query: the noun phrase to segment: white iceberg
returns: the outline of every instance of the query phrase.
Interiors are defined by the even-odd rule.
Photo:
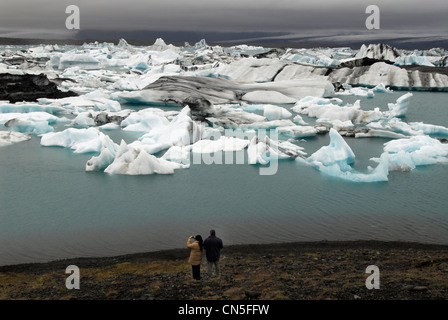
[[[142,150],[136,149],[129,146],[122,140],[114,160],[104,171],[105,172],[111,174],[136,175],[163,174],[173,174],[175,169],[179,169],[184,167],[183,165],[160,158],[158,158]]]
[[[161,125],[154,128],[134,142],[129,145],[132,148],[145,150],[147,153],[152,154],[162,151],[171,147],[172,146],[186,146],[200,140],[202,132],[201,126],[197,124],[191,119],[189,106],[182,108],[180,113],[173,118],[167,125]]]
[[[291,126],[277,127],[276,129],[279,134],[285,135],[294,139],[298,139],[307,137],[311,137],[315,136],[318,132],[318,131],[315,127],[311,126],[299,126],[293,125],[295,126]]]
[[[419,135],[420,136],[415,136],[408,139],[401,139],[395,140],[385,143],[384,148],[384,154],[387,154],[390,170],[408,171],[413,169],[417,166],[430,165],[438,163],[448,163],[448,144],[443,144],[438,140],[427,136]],[[378,159],[373,158],[373,160],[378,162]]]
[[[184,167],[189,167],[190,163],[190,153],[188,149],[188,147],[172,146],[165,153],[161,158],[169,161],[174,162],[181,164],[186,166]]]
[[[32,103],[15,104],[5,103],[0,102],[0,113],[21,113],[42,112],[46,112],[52,114],[54,114],[65,111],[65,109],[61,107],[57,106],[49,105],[44,105]]]
[[[263,115],[265,116],[268,121],[275,120],[286,119],[291,117],[292,115],[293,114],[286,109],[282,107],[271,105],[265,105],[264,107],[264,111]]]
[[[7,146],[16,143],[26,141],[31,139],[31,137],[27,134],[17,132],[5,131],[0,131],[0,147]]]
[[[225,152],[240,151],[244,149],[248,146],[249,142],[248,140],[232,137],[228,137],[222,136],[216,140],[211,140],[207,139],[198,141],[191,145],[191,152],[196,153],[214,153],[222,151]]]
[[[56,146],[60,147],[71,148],[76,153],[100,153],[104,143],[108,143],[107,136],[105,135],[96,128],[80,129],[73,128],[69,128],[61,132],[55,132],[43,134],[41,140],[41,146]]]
[[[114,160],[118,152],[119,146],[112,141],[108,136],[105,136],[103,141],[102,141],[100,154],[91,158],[91,159],[87,161],[86,166],[86,171],[99,171],[104,169],[110,165]]]
[[[249,164],[258,164],[265,165],[269,163],[273,160],[277,160],[302,158],[306,154],[303,150],[303,148],[291,143],[287,141],[276,141],[271,139],[267,136],[261,137],[257,135],[252,138],[248,146],[247,152]]]
[[[405,114],[408,108],[410,102],[410,98],[413,96],[412,93],[406,93],[406,94],[402,96],[397,99],[395,104],[391,103],[388,104],[389,112],[389,116],[390,118],[395,117],[401,117],[405,116]]]

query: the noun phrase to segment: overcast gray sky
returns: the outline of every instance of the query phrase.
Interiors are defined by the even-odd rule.
[[[226,0],[222,1],[212,0],[51,0],[0,0],[0,35],[16,35],[34,33],[56,32],[62,34],[67,31],[65,27],[66,14],[64,9],[71,4],[78,5],[81,12],[81,29],[116,30],[145,30],[190,31],[259,32],[291,32],[295,33],[320,32],[324,30],[358,31],[365,30],[366,7],[371,4],[377,5],[381,11],[381,31],[402,30],[411,33],[435,33],[445,34],[448,30],[448,0],[427,0],[423,1],[407,0],[339,0]]]

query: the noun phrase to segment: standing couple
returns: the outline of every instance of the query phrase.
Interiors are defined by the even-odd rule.
[[[188,263],[192,265],[192,270],[193,278],[197,280],[201,280],[200,271],[200,265],[201,265],[203,249],[205,249],[206,253],[207,263],[207,272],[210,277],[212,276],[212,267],[214,266],[215,270],[215,274],[218,278],[220,274],[219,263],[220,251],[223,247],[223,243],[221,239],[217,237],[215,230],[210,230],[210,235],[204,242],[200,235],[194,236],[189,236],[187,243],[187,247],[191,249],[190,255]]]

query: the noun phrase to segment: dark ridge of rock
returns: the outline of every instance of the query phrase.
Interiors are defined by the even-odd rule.
[[[23,75],[0,74],[0,100],[8,100],[12,103],[25,101],[30,102],[35,102],[40,98],[46,98],[55,99],[74,96],[78,95],[72,91],[64,92],[59,90],[56,84],[49,80],[45,74],[33,75],[29,74]]]
[[[111,116],[106,113],[106,112],[102,112],[96,116],[94,120],[96,125],[102,125],[110,123],[114,123],[120,125],[121,123],[126,117],[118,116]]]
[[[415,71],[415,70],[426,73],[434,73],[448,75],[448,68],[446,67],[434,67],[430,66],[414,65],[399,65],[396,67],[399,67],[408,71]]]
[[[387,44],[381,43],[377,44],[370,44],[366,47],[363,46],[358,54],[358,55],[369,56],[373,58],[379,59],[383,59],[387,56],[392,56],[393,59],[400,57],[403,54],[398,49]]]
[[[276,58],[282,55],[286,52],[286,50],[282,48],[274,48],[266,52],[254,55],[253,57],[258,58],[256,59],[267,58]]]
[[[343,68],[344,67],[351,68],[365,66],[370,66],[378,62],[383,62],[389,64],[393,64],[393,62],[388,60],[376,59],[371,58],[367,57],[363,57],[365,58],[362,58],[345,62],[340,64],[339,67]]]
[[[212,111],[213,107],[210,101],[204,98],[200,97],[189,96],[182,103],[183,106],[189,106],[192,115],[195,120],[204,121],[206,121],[206,118],[214,115]]]

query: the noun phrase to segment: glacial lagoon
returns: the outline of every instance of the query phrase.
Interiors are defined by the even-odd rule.
[[[276,175],[259,175],[260,165],[191,165],[189,169],[176,170],[173,175],[146,175],[142,176],[110,175],[103,172],[85,172],[85,164],[94,154],[75,154],[68,148],[46,147],[40,146],[40,137],[33,135],[31,140],[0,148],[0,265],[46,261],[71,257],[108,256],[183,247],[187,236],[191,234],[206,234],[213,227],[227,245],[234,244],[332,240],[385,240],[448,244],[448,166],[444,164],[420,166],[409,172],[391,171],[387,182],[355,183],[328,176],[311,167],[292,160],[281,160]],[[414,92],[404,122],[418,121],[448,127],[448,93],[426,92]],[[344,138],[357,157],[353,167],[362,172],[377,165],[368,159],[381,156],[384,143],[390,139],[378,138],[348,138]],[[398,91],[390,93],[376,93],[374,98],[351,96],[337,96],[348,104],[360,99],[362,108],[369,111],[378,106],[381,110],[387,110],[387,103],[393,103],[406,92]],[[321,147],[329,144],[329,134],[297,141],[309,156]],[[132,132],[113,130],[106,133],[118,144],[122,138],[129,143],[136,139]],[[128,106],[137,110],[147,106]],[[305,121],[314,121],[304,116]]]

